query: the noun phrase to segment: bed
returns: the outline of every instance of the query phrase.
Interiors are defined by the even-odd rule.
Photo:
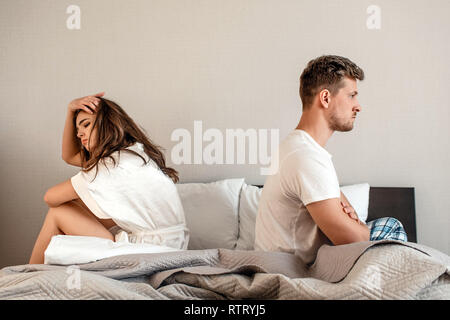
[[[24,265],[10,266],[0,270],[0,299],[149,299],[166,300],[177,299],[200,300],[255,299],[261,300],[324,299],[450,299],[450,257],[439,251],[416,242],[414,188],[392,188],[370,187],[370,199],[368,211],[368,221],[386,215],[392,216],[402,221],[409,237],[409,242],[391,241],[370,241],[338,246],[325,245],[320,248],[315,263],[309,268],[293,254],[224,248],[193,249],[177,252],[120,255],[88,263],[72,265]],[[193,186],[187,184],[184,190],[192,190]],[[202,200],[211,206],[211,202],[203,196]],[[211,186],[205,185],[205,190],[212,190]]]

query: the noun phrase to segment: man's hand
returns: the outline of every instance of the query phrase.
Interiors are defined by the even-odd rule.
[[[361,224],[361,222],[358,217],[356,212],[353,207],[349,204],[347,205],[340,201],[342,208],[345,213],[349,215],[349,217],[356,221],[360,224]]]

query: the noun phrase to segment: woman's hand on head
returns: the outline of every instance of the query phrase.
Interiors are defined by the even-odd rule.
[[[92,110],[95,112],[98,105],[100,101],[99,97],[102,97],[105,93],[106,92],[101,92],[94,95],[91,95],[75,99],[69,103],[68,109],[72,112],[76,112],[76,110],[80,109],[88,113],[93,114]],[[89,109],[90,106],[91,109]]]

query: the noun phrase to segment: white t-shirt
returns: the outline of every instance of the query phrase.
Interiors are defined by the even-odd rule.
[[[331,160],[332,156],[305,131],[296,129],[287,136],[279,145],[279,167],[277,173],[268,177],[263,188],[259,204],[255,230],[255,250],[288,252],[297,255],[307,264],[312,263],[315,259],[319,247],[324,244],[332,244],[330,240],[323,234],[308,212],[306,206],[310,203],[332,198],[340,198],[340,188],[335,169]]]

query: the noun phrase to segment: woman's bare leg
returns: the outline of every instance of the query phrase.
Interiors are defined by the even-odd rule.
[[[57,207],[49,209],[45,220],[32,252],[29,263],[32,264],[40,264],[44,263],[44,253],[52,237],[59,234],[86,236],[91,236],[109,239],[114,241],[113,235],[88,211],[75,203],[71,201],[63,204]]]
[[[100,222],[105,228],[109,230],[112,227],[118,225],[111,219],[101,219],[96,216],[95,215],[95,214],[90,211],[90,210],[84,203],[81,199],[76,199],[72,201],[80,205],[84,208]]]
[[[53,218],[50,214],[50,210],[49,210],[37,239],[34,246],[29,262],[31,264],[40,264],[44,263],[44,253],[50,241],[52,236],[56,235],[65,234],[60,231],[55,222]]]

